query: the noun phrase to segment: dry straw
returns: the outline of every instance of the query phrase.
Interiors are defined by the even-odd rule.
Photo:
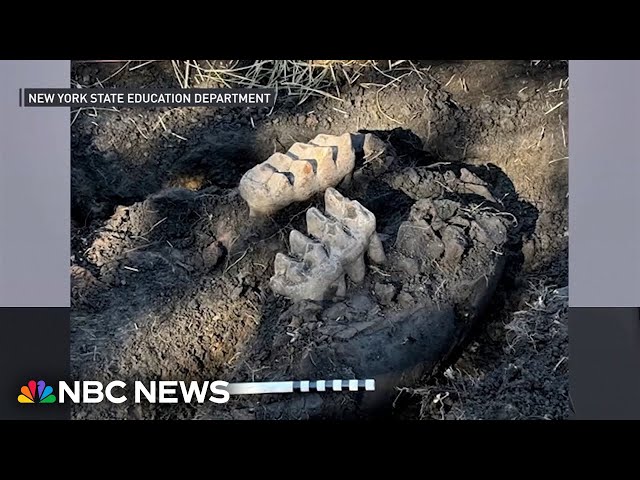
[[[122,64],[114,73],[92,85],[75,85],[79,87],[101,86],[123,72],[139,70],[157,62],[163,63],[171,68],[180,87],[184,88],[201,87],[215,88],[224,87],[247,88],[257,87],[276,88],[278,94],[298,98],[299,105],[314,96],[323,96],[342,102],[341,86],[349,87],[358,83],[366,88],[377,87],[380,91],[397,83],[409,73],[415,73],[422,77],[426,69],[418,69],[414,63],[409,60],[235,60],[228,61],[210,60],[86,60],[78,63],[113,63]],[[376,71],[389,81],[383,84],[357,82],[369,71]]]
[[[325,96],[341,102],[340,81],[344,80],[350,85],[357,81],[363,69],[376,66],[373,60],[279,60],[231,61],[225,62],[204,60],[200,61],[193,60],[179,61],[171,61],[178,82],[184,88],[197,86],[249,88],[258,87],[277,88],[280,93],[299,98],[299,103],[302,103],[312,96]]]

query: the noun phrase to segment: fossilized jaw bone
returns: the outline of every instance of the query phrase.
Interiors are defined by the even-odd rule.
[[[355,152],[351,134],[347,133],[340,136],[318,135],[308,143],[294,143],[286,154],[275,153],[264,162],[247,171],[240,180],[239,193],[249,205],[251,215],[269,215],[293,202],[307,200],[317,193],[337,185],[343,178],[351,173],[355,164]]]
[[[270,282],[273,291],[296,301],[305,299],[318,300],[332,296],[344,296],[346,289],[345,273],[356,283],[362,282],[365,272],[364,256],[366,252],[372,262],[381,263],[385,261],[385,256],[381,242],[376,232],[376,217],[358,202],[347,199],[334,189],[330,188],[325,191],[325,207],[326,215],[314,207],[307,210],[307,230],[312,239],[293,229],[290,235],[290,252],[294,259],[278,252],[274,265],[275,273]]]

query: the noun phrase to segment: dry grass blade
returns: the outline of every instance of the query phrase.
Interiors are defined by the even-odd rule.
[[[546,110],[545,115],[547,115],[552,112],[559,108],[560,107],[564,104],[564,101],[562,101],[560,102],[551,108],[547,111]]]
[[[393,122],[400,125],[404,124],[385,113],[381,106],[380,101],[380,93],[387,88],[401,81],[405,77],[415,72],[410,71],[401,75],[398,77],[394,77],[383,72],[376,67],[373,67],[381,73],[382,73],[387,77],[391,78],[392,80],[386,84],[382,86],[377,90],[375,98],[377,107],[379,111],[384,117]]]
[[[157,62],[157,60],[150,60],[141,63],[130,68],[129,67],[129,71],[133,71],[146,66],[152,63]]]
[[[175,74],[181,88],[186,88],[185,86],[186,82],[184,78],[183,74],[180,68],[180,64],[179,61],[173,60],[171,62]]]

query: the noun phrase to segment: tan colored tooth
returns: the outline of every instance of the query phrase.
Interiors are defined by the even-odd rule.
[[[335,153],[333,147],[319,146],[309,144],[295,143],[289,150],[288,154],[297,159],[303,160],[304,159],[316,161],[316,177],[317,191],[322,191],[328,186],[336,185],[338,174],[334,159]],[[339,177],[341,178],[348,172],[345,172]]]
[[[295,142],[290,148],[287,153],[290,156],[296,159],[314,159],[318,157],[322,157],[328,154],[333,158],[333,150],[331,147],[315,145],[308,143]]]
[[[288,172],[290,168],[292,162],[292,158],[286,154],[278,153],[274,153],[266,162],[267,164],[272,166],[279,172]]]
[[[289,170],[293,176],[294,186],[295,186],[296,200],[305,200],[306,192],[314,189],[315,184],[317,181],[317,177],[315,172],[316,168],[314,165],[315,160],[304,160],[293,160],[290,165]]]
[[[320,192],[328,187],[336,185],[345,175],[339,172],[333,159],[333,153],[331,149],[327,147],[314,147],[319,150],[318,154],[314,158],[317,162],[317,176],[319,180],[319,184],[321,185]]]
[[[252,215],[270,214],[296,201],[306,201],[314,195],[337,185],[346,178],[351,176],[355,163],[355,152],[351,134],[348,133],[340,136],[321,134],[308,143],[295,142],[286,153],[274,153],[264,162],[245,173],[240,181],[239,192],[249,205]],[[288,177],[290,187],[279,178],[278,174]]]
[[[266,183],[269,179],[275,172],[274,168],[270,165],[266,164],[259,164],[247,172],[248,178],[253,181],[256,182]]]
[[[278,172],[271,176],[267,183],[268,189],[272,192],[280,194],[287,191],[292,189],[292,185],[288,176],[284,173]]]
[[[310,143],[320,146],[329,146],[334,148],[335,155],[333,159],[338,171],[343,172],[349,172],[353,170],[355,163],[355,149],[352,141],[352,137],[350,133],[346,133],[340,136],[335,136],[323,134],[317,135]]]

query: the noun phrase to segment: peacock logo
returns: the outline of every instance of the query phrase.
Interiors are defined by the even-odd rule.
[[[21,393],[18,397],[18,403],[56,403],[56,397],[53,393],[53,388],[46,385],[45,381],[41,380],[37,381],[31,379],[26,385],[21,387]]]

